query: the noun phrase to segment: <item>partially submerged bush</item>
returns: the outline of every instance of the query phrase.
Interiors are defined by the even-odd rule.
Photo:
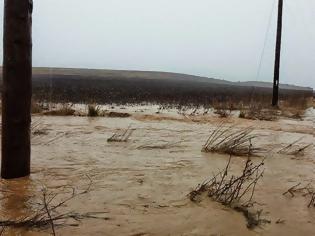
[[[272,109],[264,109],[260,106],[255,105],[251,105],[248,109],[243,109],[240,111],[239,118],[255,120],[273,121],[277,119],[277,111]]]
[[[218,115],[219,115],[220,118],[226,118],[230,116],[231,114],[231,110],[219,109],[214,112],[214,113]]]
[[[235,104],[234,104],[231,102],[226,102],[224,103],[214,103],[213,108],[215,109],[214,113],[219,115],[220,118],[226,118],[230,116],[232,112],[232,111],[236,109]]]
[[[90,117],[95,117],[100,116],[100,107],[96,105],[93,104],[89,104],[88,107],[88,114],[86,114]]]
[[[200,197],[205,193],[209,198],[226,206],[230,207],[235,210],[243,213],[247,220],[247,227],[252,229],[258,226],[262,223],[269,223],[269,221],[264,220],[260,219],[261,211],[254,213],[249,210],[249,207],[253,205],[253,200],[257,183],[263,176],[264,170],[261,169],[264,165],[264,160],[257,164],[254,164],[249,157],[246,162],[241,174],[237,176],[229,174],[230,165],[232,156],[230,156],[229,160],[225,168],[215,175],[209,180],[207,180],[200,184],[192,191],[188,195],[188,196],[192,202],[201,201]]]
[[[203,147],[202,151],[207,152],[212,152],[230,154],[238,156],[257,156],[265,150],[253,147],[252,140],[258,136],[251,133],[255,130],[251,127],[247,128],[236,129],[236,131],[233,126],[224,126],[224,123],[222,123],[214,129]]]

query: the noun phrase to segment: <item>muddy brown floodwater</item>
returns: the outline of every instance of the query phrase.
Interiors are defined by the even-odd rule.
[[[201,152],[202,146],[205,142],[212,128],[222,120],[211,115],[191,118],[168,114],[144,114],[138,112],[127,118],[54,117],[34,116],[33,120],[40,132],[32,138],[32,177],[10,181],[0,180],[0,219],[16,219],[33,213],[36,208],[36,199],[41,197],[43,188],[58,194],[56,201],[66,198],[73,190],[82,191],[88,187],[91,179],[92,183],[88,192],[78,196],[65,204],[57,211],[82,213],[93,212],[101,212],[103,219],[89,218],[83,219],[79,222],[69,220],[56,227],[56,235],[234,235],[247,236],[256,235],[273,235],[278,236],[315,235],[315,209],[306,207],[310,199],[299,195],[293,198],[281,195],[288,189],[298,183],[315,185],[315,167],[314,146],[310,147],[303,156],[298,157],[278,154],[274,151],[289,144],[302,137],[301,144],[314,144],[314,117],[307,115],[303,121],[284,119],[272,122],[243,120],[233,117],[225,120],[229,123],[238,125],[242,127],[253,126],[256,133],[261,135],[255,142],[269,150],[265,155],[265,175],[256,188],[255,201],[259,203],[258,208],[263,210],[262,216],[272,222],[252,230],[247,229],[244,215],[205,198],[201,203],[193,203],[186,196],[197,185],[225,166],[229,156]],[[30,230],[6,228],[3,235],[50,235],[52,230],[48,227],[43,229],[34,229]],[[107,142],[107,138],[129,126],[134,130],[128,142]],[[247,158],[233,157],[232,161],[233,171],[238,172],[243,166]],[[259,161],[264,157],[256,157],[253,161]]]

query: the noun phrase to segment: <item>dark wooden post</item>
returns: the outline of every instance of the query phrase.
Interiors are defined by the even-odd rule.
[[[17,178],[26,176],[30,174],[30,135],[31,115],[32,77],[32,11],[33,5],[32,0],[4,0],[4,23],[3,54],[3,79],[2,102],[2,150],[1,177],[7,179]]]
[[[272,105],[274,106],[278,106],[279,92],[279,81],[280,69],[281,49],[282,28],[282,24],[283,4],[283,0],[279,0],[278,8],[278,12],[277,31],[277,36],[276,43],[275,58],[274,77],[273,92]]]

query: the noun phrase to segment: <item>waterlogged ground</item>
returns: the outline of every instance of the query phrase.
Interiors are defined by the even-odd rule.
[[[133,113],[130,118],[106,118],[34,116],[35,129],[42,131],[33,137],[32,154],[32,174],[30,178],[10,181],[0,180],[0,212],[1,220],[10,219],[19,219],[33,213],[38,207],[43,194],[43,189],[52,194],[57,194],[51,204],[57,204],[72,195],[73,191],[81,193],[56,210],[60,214],[72,212],[83,214],[89,213],[100,218],[85,218],[80,221],[70,220],[60,222],[55,227],[56,235],[241,235],[293,235],[315,235],[315,209],[306,207],[311,199],[298,195],[292,198],[281,195],[288,189],[298,183],[315,185],[315,159],[313,146],[307,149],[304,156],[277,155],[276,151],[302,137],[300,145],[314,144],[314,110],[308,110],[302,120],[282,119],[273,122],[244,120],[234,117],[226,119],[227,123],[243,127],[254,126],[256,133],[262,135],[252,144],[268,149],[265,155],[265,173],[256,190],[255,198],[257,211],[262,209],[262,218],[272,221],[253,230],[247,230],[246,221],[243,215],[206,198],[199,203],[193,203],[186,196],[199,183],[226,166],[228,156],[201,152],[202,147],[214,126],[223,120],[211,114],[205,115],[180,115],[170,111],[164,111],[156,114],[154,108],[136,107],[119,109],[118,111]],[[6,228],[2,235],[49,235],[53,231],[49,227],[31,230]],[[116,143],[108,143],[107,138],[129,127],[134,130],[128,142]],[[247,158],[233,157],[231,171],[238,174]],[[254,162],[260,161],[264,157],[255,157]]]

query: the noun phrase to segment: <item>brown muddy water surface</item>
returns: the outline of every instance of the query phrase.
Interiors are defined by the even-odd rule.
[[[43,132],[33,137],[32,152],[32,177],[12,181],[0,180],[0,220],[19,218],[31,214],[36,208],[36,204],[42,195],[42,189],[46,188],[49,192],[58,194],[55,203],[69,196],[73,190],[80,192],[88,188],[91,179],[92,183],[87,193],[78,196],[57,210],[61,213],[69,212],[86,213],[97,212],[102,214],[100,219],[88,218],[80,221],[68,220],[62,226],[56,226],[56,235],[214,235],[238,235],[242,236],[253,235],[315,235],[315,209],[306,207],[310,199],[298,195],[293,198],[282,195],[287,189],[300,182],[306,185],[310,183],[315,187],[315,167],[314,146],[310,147],[302,157],[276,154],[276,150],[289,144],[302,137],[301,144],[314,144],[314,117],[308,116],[302,121],[283,119],[274,122],[241,120],[237,118],[226,119],[228,123],[236,124],[242,127],[253,126],[256,133],[261,135],[253,144],[269,149],[265,156],[265,173],[256,190],[255,201],[259,203],[255,208],[263,210],[262,216],[272,222],[252,230],[247,229],[244,215],[205,198],[201,203],[192,203],[186,195],[201,182],[225,167],[229,156],[200,152],[213,126],[222,121],[212,115],[197,117],[193,120],[169,114],[142,114],[138,112],[129,118],[48,117],[38,116],[33,117],[33,122],[39,124],[37,128]],[[47,228],[30,230],[6,228],[3,235],[51,235],[51,228]],[[116,143],[108,143],[107,139],[114,133],[129,127],[135,129],[128,142]],[[246,158],[232,157],[232,171],[238,173],[244,165]],[[264,157],[256,157],[253,161],[259,161]]]

